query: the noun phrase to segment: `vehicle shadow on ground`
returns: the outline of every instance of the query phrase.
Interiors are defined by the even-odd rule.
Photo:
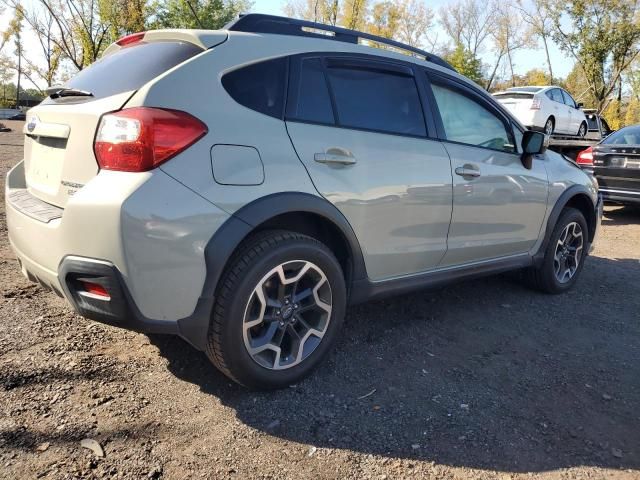
[[[628,206],[622,207],[616,207],[607,208],[604,213],[602,221],[602,226],[619,226],[640,224],[640,207],[632,207]]]
[[[177,338],[153,337],[170,370],[180,378],[198,385],[203,392],[219,397],[223,403],[235,409],[238,419],[256,429],[287,440],[323,447],[346,449],[363,453],[436,462],[440,464],[515,472],[540,471],[583,465],[617,468],[640,468],[640,416],[636,406],[640,404],[640,303],[633,289],[612,297],[611,287],[640,281],[640,262],[632,259],[616,260],[594,257],[588,260],[578,285],[570,292],[556,297],[535,293],[506,275],[467,282],[436,291],[416,293],[349,309],[340,345],[311,377],[294,387],[271,393],[250,392],[231,383],[208,363],[204,355],[189,349]]]

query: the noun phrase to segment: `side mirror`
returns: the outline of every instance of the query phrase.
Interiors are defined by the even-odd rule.
[[[545,152],[547,147],[546,135],[540,132],[528,130],[523,133],[522,146],[523,153],[526,155],[531,155],[540,154]]]
[[[534,155],[543,153],[547,150],[548,141],[547,137],[544,133],[528,130],[523,133],[522,146],[523,154],[521,158],[524,167],[528,169],[532,169],[533,159]]]
[[[578,103],[577,104],[577,109],[582,109],[584,106],[585,105],[581,102],[580,102]]]

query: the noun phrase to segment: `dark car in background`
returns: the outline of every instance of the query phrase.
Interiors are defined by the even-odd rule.
[[[576,160],[579,165],[585,169],[592,171],[599,184],[599,190],[605,201],[640,206],[640,124],[622,128],[608,136],[598,144],[580,152]]]

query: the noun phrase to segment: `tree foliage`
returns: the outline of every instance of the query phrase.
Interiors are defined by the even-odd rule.
[[[479,84],[483,84],[482,66],[480,61],[473,52],[467,49],[463,44],[459,43],[454,50],[445,56],[445,58],[460,74],[464,75]]]
[[[151,9],[155,14],[148,26],[152,28],[182,28],[205,29],[216,29],[220,28],[243,12],[250,9],[251,3],[245,0],[155,0]]]
[[[572,56],[583,72],[587,83],[597,103],[597,108],[601,109],[605,107],[609,98],[616,88],[622,74],[640,53],[640,25],[638,0],[570,0],[559,2],[547,1],[546,6],[550,13],[553,23],[553,37],[563,51]]]

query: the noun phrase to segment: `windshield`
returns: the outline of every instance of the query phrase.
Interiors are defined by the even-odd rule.
[[[640,125],[634,125],[636,126],[625,127],[612,134],[603,141],[602,144],[617,145],[640,145]]]
[[[154,78],[177,65],[201,52],[201,48],[190,43],[166,41],[160,42],[146,43],[142,42],[122,49],[97,61],[90,66],[82,70],[64,85],[65,88],[75,89],[90,92],[93,97],[63,97],[81,101],[89,101],[110,96],[119,93],[136,90]],[[55,103],[55,99],[48,98],[42,103]]]

